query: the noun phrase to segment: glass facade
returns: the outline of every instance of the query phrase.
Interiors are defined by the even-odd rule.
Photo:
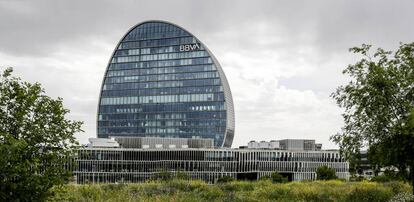
[[[231,92],[223,71],[219,63],[206,46],[190,33],[174,24],[160,21],[149,21],[137,25],[130,30],[118,44],[107,67],[101,90],[98,111],[97,132],[99,139],[111,136],[164,137],[197,138],[213,138],[215,146],[222,147],[231,147],[234,134],[234,112]]]

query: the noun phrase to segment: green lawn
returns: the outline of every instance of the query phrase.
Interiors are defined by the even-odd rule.
[[[411,193],[411,188],[408,184],[401,182],[390,182],[386,183],[364,182],[323,181],[305,182],[294,182],[282,184],[275,184],[270,181],[260,181],[256,182],[236,181],[223,184],[209,185],[200,181],[173,180],[168,182],[151,182],[135,184],[106,184],[84,185],[66,185],[62,187],[56,187],[53,189],[54,195],[49,201],[210,201],[261,201],[316,201],[320,202],[331,201],[351,201],[353,202],[366,201],[372,202],[377,201],[388,201],[393,198],[403,197],[405,193]]]

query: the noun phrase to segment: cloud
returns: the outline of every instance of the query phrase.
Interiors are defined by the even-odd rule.
[[[357,59],[347,51],[350,47],[364,43],[370,43],[388,49],[395,49],[400,41],[405,42],[414,41],[414,28],[411,21],[414,15],[411,9],[414,5],[412,1],[326,1],[276,1],[270,0],[254,1],[189,1],[185,0],[169,1],[112,1],[108,0],[90,1],[79,0],[60,2],[49,0],[39,1],[0,1],[0,66],[14,66],[16,73],[26,80],[40,82],[51,96],[64,98],[65,106],[71,110],[71,118],[84,121],[86,133],[77,135],[84,144],[88,138],[96,135],[96,112],[100,87],[106,66],[115,45],[127,30],[134,25],[145,20],[156,19],[171,21],[187,29],[202,40],[216,56],[223,67],[230,83],[234,98],[236,113],[236,133],[233,147],[245,144],[251,139],[262,140],[289,138],[312,138],[324,144],[324,148],[332,148],[336,146],[329,141],[329,136],[337,132],[342,125],[341,112],[328,95],[348,79],[341,74],[342,69]]]
[[[100,41],[91,41],[88,46],[77,46],[73,44],[67,47],[62,47],[57,51],[47,56],[19,56],[0,53],[0,61],[2,61],[2,67],[14,67],[15,74],[30,82],[37,82],[41,83],[47,94],[54,98],[61,97],[64,101],[64,106],[71,111],[68,118],[75,120],[79,120],[84,122],[83,129],[87,132],[84,134],[77,134],[77,138],[83,143],[87,142],[87,138],[95,136],[95,126],[99,92],[105,68],[108,59],[104,59],[103,55],[109,55],[112,50],[112,46]]]

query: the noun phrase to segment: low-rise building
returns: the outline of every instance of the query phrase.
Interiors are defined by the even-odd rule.
[[[200,179],[210,183],[214,183],[221,177],[226,176],[230,176],[236,179],[256,180],[263,176],[269,175],[273,172],[278,172],[292,181],[311,180],[316,179],[316,169],[322,166],[327,166],[334,168],[338,177],[347,179],[349,166],[347,162],[340,156],[339,151],[286,150],[254,149],[207,148],[163,147],[119,148],[109,147],[92,147],[79,148],[77,162],[78,166],[75,172],[77,183],[108,183],[125,182],[123,183],[142,182],[148,180],[158,173],[163,172],[170,172],[174,174],[178,172],[183,172],[193,179]],[[153,145],[157,145],[156,141]]]

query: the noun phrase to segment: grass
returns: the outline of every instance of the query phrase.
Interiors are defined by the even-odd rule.
[[[78,185],[66,185],[59,187],[54,187],[51,191],[55,194],[48,201],[181,201],[185,202],[202,201],[232,201],[294,201],[315,201],[319,202],[326,201],[350,201],[354,202],[373,201],[388,201],[394,198],[399,197],[403,194],[410,195],[411,188],[408,184],[401,182],[395,182],[381,183],[362,181],[364,182],[345,182],[336,180],[332,181],[294,182],[281,184],[272,182],[267,180],[254,182],[241,181],[237,181],[221,184],[209,185],[201,181],[172,180],[167,182],[153,181],[144,183],[130,184],[100,184]]]

